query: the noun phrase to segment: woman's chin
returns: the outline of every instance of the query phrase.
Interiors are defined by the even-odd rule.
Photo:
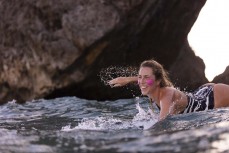
[[[142,95],[147,96],[149,94],[147,92],[141,91],[141,93]]]

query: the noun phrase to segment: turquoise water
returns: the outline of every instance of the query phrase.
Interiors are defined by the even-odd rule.
[[[153,113],[148,107],[148,98],[121,99],[114,101],[101,101],[80,99],[76,97],[64,97],[50,100],[44,100],[44,99],[29,101],[22,105],[18,104],[13,101],[1,106],[0,107],[0,134],[1,138],[0,145],[0,152],[7,153],[15,152],[28,153],[53,153],[90,152],[119,152],[123,153],[130,152],[147,152],[160,153],[183,152],[189,153],[198,152],[229,152],[229,133],[229,108],[220,109],[203,112],[181,115],[171,116],[160,122],[157,122],[158,112],[155,108]]]

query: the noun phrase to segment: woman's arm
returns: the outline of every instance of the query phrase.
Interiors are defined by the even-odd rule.
[[[123,86],[129,83],[133,82],[137,82],[138,81],[138,77],[137,76],[135,77],[118,77],[109,81],[108,84],[113,87],[118,87]]]
[[[167,101],[161,101],[160,106],[161,104],[161,108],[159,116],[159,120],[162,120],[166,118],[170,113],[170,103]]]
[[[174,91],[170,89],[168,89],[164,91],[161,96],[160,103],[161,110],[160,111],[159,120],[161,120],[165,118],[169,115],[172,115],[173,113],[172,114],[173,104],[174,106],[173,101]]]

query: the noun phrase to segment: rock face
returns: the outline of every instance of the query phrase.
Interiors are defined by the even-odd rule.
[[[222,83],[229,84],[229,66],[227,66],[224,72],[221,74],[215,77],[212,82],[217,83]]]
[[[101,69],[113,65],[120,66],[127,65],[138,66],[143,60],[153,58],[161,62],[168,71],[175,85],[182,88],[192,89],[208,81],[204,75],[204,62],[194,54],[187,41],[187,36],[198,15],[207,0],[200,0],[196,1],[188,0],[170,0],[172,1],[162,0],[92,0],[28,0],[18,1],[16,6],[14,0],[0,0],[0,65],[0,99],[2,103],[15,99],[19,102],[40,98],[52,98],[60,96],[75,96],[90,99],[112,99],[117,98],[132,97],[132,94],[124,89],[111,89],[103,84],[98,76]]]

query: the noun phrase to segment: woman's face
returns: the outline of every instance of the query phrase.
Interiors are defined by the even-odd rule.
[[[144,95],[148,95],[155,89],[156,85],[156,79],[154,74],[153,73],[152,69],[149,67],[141,67],[139,70],[138,79],[138,83],[141,90],[141,93]]]

